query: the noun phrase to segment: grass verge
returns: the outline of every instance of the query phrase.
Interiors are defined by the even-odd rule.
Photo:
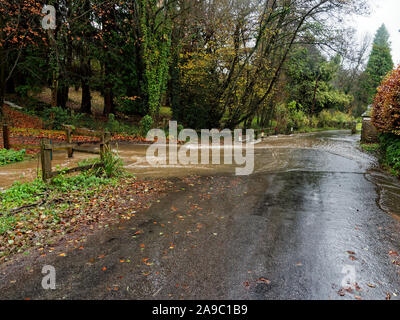
[[[0,166],[3,166],[7,164],[23,161],[24,160],[26,155],[26,151],[24,150],[11,150],[13,149],[8,150],[4,149],[0,149]]]

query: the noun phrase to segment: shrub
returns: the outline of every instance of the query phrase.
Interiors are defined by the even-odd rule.
[[[382,134],[380,137],[380,142],[381,148],[383,155],[383,159],[385,164],[393,169],[396,175],[400,175],[400,137],[394,134]]]
[[[138,134],[138,130],[137,126],[129,125],[120,121],[116,119],[114,114],[110,114],[106,126],[107,130],[112,133],[127,134],[136,135]]]
[[[313,115],[310,121],[310,124],[312,128],[317,128],[319,124],[319,122],[318,118],[314,115]]]
[[[139,125],[140,129],[140,131],[141,135],[145,137],[146,136],[148,132],[151,128],[153,124],[153,120],[151,116],[149,115],[145,115],[141,120]]]
[[[327,110],[322,110],[319,114],[318,116],[319,122],[320,127],[329,127],[332,123],[333,118],[331,113]]]
[[[43,115],[46,125],[53,129],[57,130],[62,129],[62,124],[68,124],[73,125],[78,127],[85,116],[85,115],[73,112],[73,111],[59,107],[52,107],[44,110]]]
[[[124,168],[122,159],[120,157],[109,150],[107,150],[104,155],[103,160],[104,167],[100,168],[98,172],[98,175],[107,177],[108,178],[121,177],[125,175],[126,173]]]
[[[109,116],[106,127],[110,133],[115,133],[119,132],[119,131],[121,127],[120,123],[115,119],[115,115],[113,114],[109,114]]]
[[[4,149],[0,150],[0,166],[16,162],[23,161],[25,156],[26,152],[25,150],[18,150],[20,151],[13,150],[9,150]]]
[[[398,68],[390,72],[382,82],[374,99],[372,114],[372,122],[379,131],[385,133],[394,133],[400,136],[400,65]]]

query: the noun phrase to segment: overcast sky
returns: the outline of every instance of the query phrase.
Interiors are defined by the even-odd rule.
[[[354,26],[357,30],[360,38],[367,33],[371,34],[372,39],[376,31],[384,22],[390,34],[390,40],[392,44],[392,54],[394,62],[397,66],[400,62],[400,0],[370,0],[371,6],[371,14],[367,17],[356,17]]]

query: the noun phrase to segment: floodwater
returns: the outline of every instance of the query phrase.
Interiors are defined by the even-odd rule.
[[[360,151],[358,146],[360,135],[351,135],[348,130],[339,130],[305,134],[297,134],[289,136],[271,136],[254,145],[254,174],[288,172],[298,171],[302,172],[321,171],[349,172],[363,174],[366,179],[376,185],[378,207],[390,214],[400,217],[400,184],[399,180],[380,170],[375,157]],[[139,178],[166,177],[179,177],[191,175],[230,175],[235,173],[235,168],[245,166],[237,164],[234,155],[231,164],[224,164],[224,150],[220,146],[203,146],[194,144],[190,147],[200,163],[202,158],[201,153],[205,150],[209,151],[209,164],[175,164],[171,164],[152,166],[147,162],[146,152],[150,145],[121,143],[113,146],[113,148],[123,160],[126,169]],[[24,182],[33,180],[37,175],[41,163],[37,156],[31,160],[0,167],[0,190],[6,189],[16,181]],[[76,152],[72,159],[68,159],[65,151],[54,151],[52,160],[53,170],[76,166],[78,162],[97,156]],[[212,159],[219,153],[222,164],[212,164]],[[224,149],[232,154],[232,148]],[[167,157],[169,159],[168,147],[166,147]],[[247,150],[243,147],[243,156]],[[328,153],[330,156],[321,156]]]

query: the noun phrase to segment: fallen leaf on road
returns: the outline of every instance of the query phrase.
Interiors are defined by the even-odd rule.
[[[386,293],[386,300],[390,300],[391,299],[391,295],[388,291],[388,293]]]
[[[262,277],[258,279],[257,282],[262,282],[268,284],[272,283],[271,282],[271,281]]]
[[[376,288],[376,285],[372,284],[368,284],[367,283],[368,287],[372,288]]]
[[[398,253],[394,251],[390,250],[392,251],[389,251],[389,255],[394,256],[398,256]]]
[[[348,251],[346,252],[350,255],[354,255],[357,254],[353,251]]]

